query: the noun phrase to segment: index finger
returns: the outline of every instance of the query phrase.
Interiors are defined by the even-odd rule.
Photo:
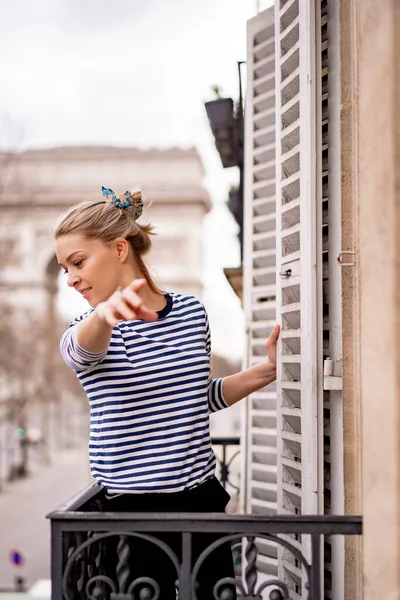
[[[149,321],[153,321],[158,320],[159,316],[157,312],[147,308],[146,306],[142,305],[141,305],[137,312],[138,312],[138,315],[141,319]]]
[[[137,291],[141,289],[146,285],[148,284],[147,280],[144,278],[140,279],[134,279],[127,287],[127,289],[129,289],[133,291]]]

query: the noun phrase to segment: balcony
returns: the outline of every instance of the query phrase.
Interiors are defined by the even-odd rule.
[[[225,544],[229,544],[234,560],[234,578],[224,578],[215,583],[212,593],[215,600],[288,600],[290,592],[287,583],[275,577],[269,578],[258,572],[259,543],[277,548],[290,555],[294,569],[305,574],[307,600],[322,600],[321,583],[323,579],[322,557],[324,536],[337,535],[362,535],[362,517],[352,516],[257,516],[245,514],[197,513],[108,513],[101,511],[103,489],[95,482],[49,515],[51,522],[51,556],[52,600],[167,600],[161,588],[157,568],[160,552],[169,565],[176,591],[180,600],[199,600],[210,597],[198,591],[198,576],[202,572],[203,582],[216,549]],[[229,478],[229,466],[238,452],[232,452],[227,459],[227,447],[239,445],[239,438],[213,438],[213,445],[222,448],[219,461],[219,475],[222,484],[237,487]],[[134,566],[141,556],[135,552],[135,542],[145,540],[151,546],[152,576],[139,576]],[[211,534],[210,542],[195,560],[191,559],[194,540],[198,534]],[[311,561],[299,551],[298,537],[302,535],[303,547],[309,543]],[[114,552],[114,567],[110,567],[110,541]],[[168,542],[172,533],[174,540],[173,548]]]

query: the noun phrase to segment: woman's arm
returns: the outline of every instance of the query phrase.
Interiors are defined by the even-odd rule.
[[[265,361],[236,374],[224,378],[222,382],[222,393],[225,401],[228,405],[232,405],[252,393],[275,381],[276,377],[276,346],[280,331],[280,326],[276,325],[269,337],[266,343],[268,355],[268,359]]]
[[[119,319],[132,320],[139,318],[144,320],[153,321],[158,318],[157,312],[152,311],[145,307],[142,298],[136,293],[148,283],[145,279],[137,279],[123,290],[118,290],[112,294],[107,301],[99,303],[93,312],[77,326],[76,337],[77,342],[80,347],[90,353],[100,353],[107,350],[110,343],[113,327],[117,325]]]
[[[99,305],[89,316],[76,326],[76,341],[80,347],[90,353],[101,353],[108,349],[110,343],[113,326],[109,325],[100,315],[98,310]]]

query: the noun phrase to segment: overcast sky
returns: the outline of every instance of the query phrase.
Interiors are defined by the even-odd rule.
[[[197,147],[206,170],[205,184],[213,200],[213,209],[204,222],[207,241],[205,256],[205,301],[210,313],[214,350],[236,358],[242,355],[243,335],[243,320],[237,299],[224,279],[221,268],[239,265],[239,254],[234,221],[224,204],[230,181],[236,181],[236,169],[223,170],[206,119],[204,101],[212,99],[211,85],[219,83],[225,95],[238,98],[237,61],[246,59],[246,21],[257,13],[257,0],[0,0],[0,52],[2,57],[0,71],[0,143],[19,143],[21,147],[32,148],[84,144],[105,144],[141,147]]]

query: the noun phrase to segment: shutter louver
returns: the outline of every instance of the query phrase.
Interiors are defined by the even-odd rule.
[[[277,311],[281,318],[282,329],[278,362],[277,411],[278,446],[277,450],[278,484],[278,513],[295,515],[320,513],[319,481],[321,464],[319,454],[321,450],[318,418],[320,401],[318,391],[319,310],[317,278],[321,260],[318,256],[316,184],[317,163],[316,142],[316,108],[315,21],[314,2],[310,0],[280,0],[276,15],[277,54],[276,58],[277,116],[277,209],[277,269],[280,275],[277,285]],[[278,554],[278,575],[288,586],[293,599],[306,597],[305,578],[301,568],[291,553],[279,547]],[[287,540],[310,559],[309,540],[305,538],[288,536]]]
[[[244,263],[244,306],[246,318],[248,345],[247,367],[266,359],[265,342],[276,322],[276,217],[275,104],[275,61],[274,12],[272,7],[248,22],[247,87],[245,118],[245,189],[244,208],[245,212]],[[276,447],[276,393],[274,384],[249,396],[246,407],[246,461],[247,483],[245,507],[247,512],[255,514],[276,514],[277,504]],[[260,574],[277,576],[277,547],[265,540],[258,540],[259,559],[258,566]]]

